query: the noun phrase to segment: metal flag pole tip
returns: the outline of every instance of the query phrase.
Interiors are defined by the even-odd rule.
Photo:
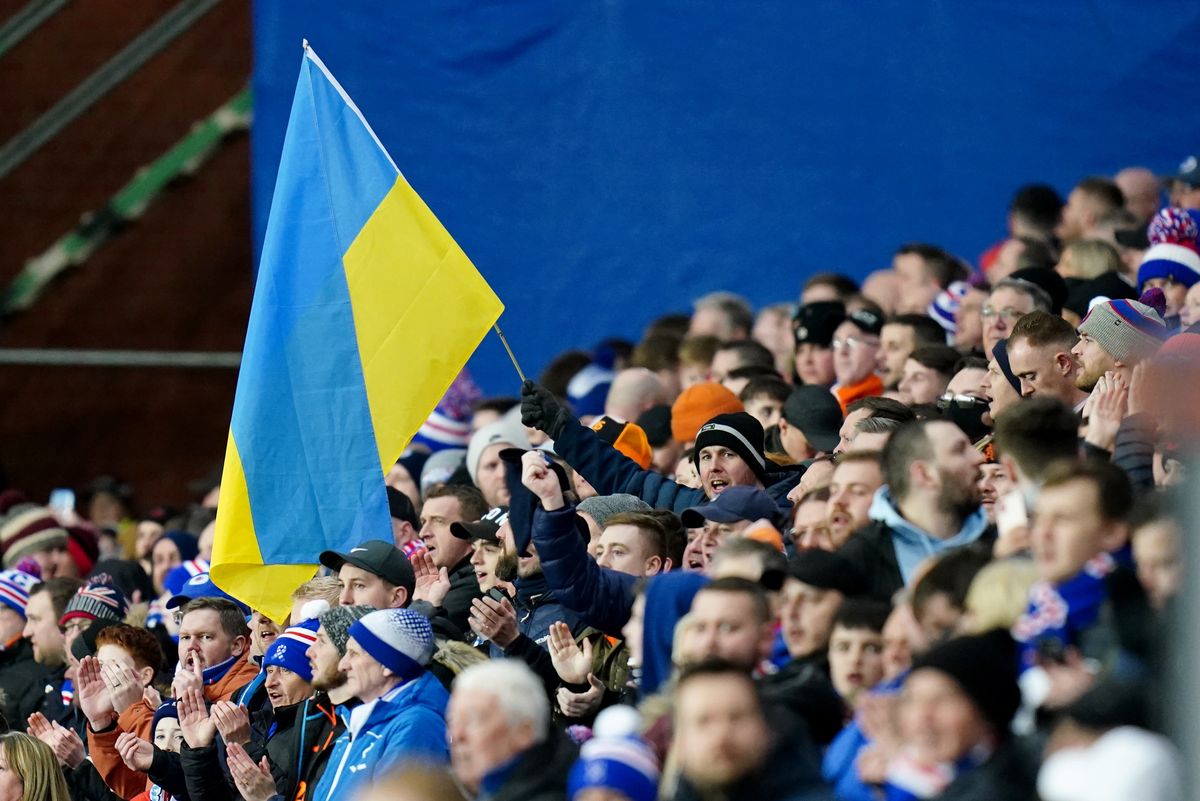
[[[509,357],[523,385],[527,379],[516,359],[514,354],[505,336],[496,322],[493,326]]]

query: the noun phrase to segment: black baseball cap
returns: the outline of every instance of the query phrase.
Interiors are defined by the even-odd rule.
[[[847,316],[844,305],[837,301],[817,301],[800,306],[793,319],[794,340],[797,345],[809,343],[826,348],[831,347],[834,332]]]
[[[848,597],[866,594],[869,589],[868,581],[856,565],[845,557],[837,553],[818,549],[802,550],[790,560],[788,567],[788,575],[804,583],[821,589],[836,590]]]
[[[497,532],[508,521],[509,507],[505,506],[491,508],[479,521],[469,522],[454,522],[450,524],[450,531],[452,535],[460,539],[471,541],[477,539],[495,544],[499,543]]]
[[[393,585],[405,587],[410,597],[415,587],[415,574],[410,562],[403,552],[391,542],[380,540],[368,540],[343,553],[330,550],[320,553],[319,563],[337,573],[346,563],[378,576]]]
[[[840,442],[839,431],[844,419],[837,398],[825,387],[810,385],[802,385],[794,388],[785,402],[782,413],[788,424],[798,429],[811,444],[820,451],[828,453],[833,451]]]

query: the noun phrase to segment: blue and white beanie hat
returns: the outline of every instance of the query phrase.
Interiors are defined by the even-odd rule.
[[[434,652],[433,632],[429,622],[423,615],[408,609],[389,609],[372,612],[353,623],[348,635],[368,654],[383,666],[402,678],[409,679],[420,675],[431,660]]]
[[[569,801],[574,801],[585,789],[602,788],[619,792],[632,801],[654,801],[657,795],[660,768],[653,751],[636,733],[641,718],[633,708],[625,706],[613,706],[597,715],[593,738],[581,746],[579,758],[570,770],[567,785]]]
[[[312,669],[307,656],[307,650],[316,642],[316,632],[320,622],[314,617],[289,627],[274,640],[263,658],[263,667],[275,666],[282,667],[298,675],[306,681],[312,681]]]

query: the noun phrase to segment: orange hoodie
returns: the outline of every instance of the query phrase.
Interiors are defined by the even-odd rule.
[[[844,416],[849,405],[863,398],[882,395],[884,390],[882,379],[872,372],[867,378],[853,385],[835,387],[834,391]]]
[[[89,755],[97,771],[107,785],[115,794],[128,801],[148,789],[152,783],[144,773],[130,769],[122,760],[115,744],[120,734],[124,732],[132,732],[147,742],[153,742],[151,730],[155,709],[143,699],[132,705],[119,715],[115,727],[101,732],[94,732],[89,725],[87,729]],[[204,688],[205,699],[211,704],[224,700],[230,700],[235,691],[251,681],[259,671],[258,666],[250,662],[248,653],[233,665],[223,678]]]

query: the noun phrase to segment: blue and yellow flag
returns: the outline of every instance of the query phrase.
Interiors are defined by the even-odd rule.
[[[383,478],[502,311],[502,304],[446,230],[407,183],[354,103],[307,44],[281,156],[239,375],[221,485],[211,572],[216,585],[277,621],[288,615],[291,591],[314,575],[320,551],[345,550],[368,539],[391,539],[391,528]]]

